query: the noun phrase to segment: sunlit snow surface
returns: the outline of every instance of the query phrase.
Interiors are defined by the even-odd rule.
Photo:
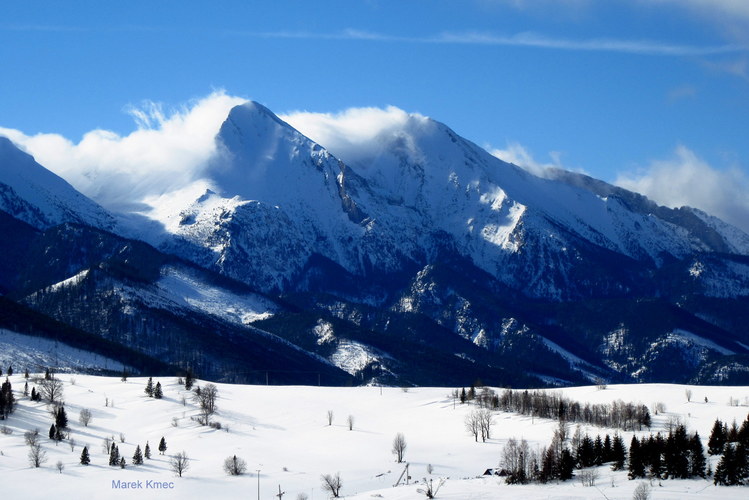
[[[16,411],[2,424],[9,433],[0,433],[0,469],[7,498],[40,499],[54,496],[79,499],[139,498],[174,499],[257,499],[259,469],[260,499],[271,500],[281,486],[285,499],[297,499],[302,492],[311,500],[329,498],[321,488],[320,475],[339,472],[344,484],[340,495],[355,500],[414,500],[426,497],[419,493],[424,479],[447,480],[436,498],[453,500],[486,499],[601,499],[630,499],[638,481],[628,481],[626,471],[612,472],[608,466],[600,466],[595,487],[583,487],[579,480],[544,485],[508,486],[498,478],[481,476],[486,469],[497,467],[502,448],[510,437],[527,439],[532,449],[548,445],[557,422],[496,412],[491,440],[477,443],[465,430],[464,417],[475,407],[458,403],[450,395],[453,388],[392,388],[368,387],[346,388],[250,386],[218,384],[218,411],[212,419],[222,424],[222,431],[201,426],[190,418],[199,412],[189,393],[171,377],[153,378],[163,386],[165,398],[158,400],[145,396],[146,378],[108,378],[83,375],[62,375],[65,402],[75,449],[65,440],[56,446],[45,437],[51,421],[46,403],[33,403],[20,394],[24,380],[18,367],[10,378],[19,401]],[[663,432],[669,419],[679,417],[691,432],[698,431],[705,445],[715,418],[741,422],[747,416],[748,387],[711,387],[668,385],[613,385],[601,391],[594,387],[559,389],[565,396],[581,402],[601,403],[619,400],[646,404],[663,403],[667,411],[653,416],[653,432]],[[652,499],[746,499],[747,488],[713,486],[710,480],[654,480]],[[39,470],[29,466],[23,432],[39,427],[47,460]],[[403,432],[407,443],[405,459],[410,465],[411,484],[393,487],[405,466],[394,461],[390,445],[397,432]],[[112,436],[128,464],[125,469],[109,466],[101,443]],[[237,477],[227,476],[221,468],[225,459],[234,455],[247,461],[247,474]],[[169,468],[169,457],[183,450],[192,460],[182,479]],[[148,440],[153,456],[139,467],[130,463],[137,444],[143,448]],[[112,481],[141,481],[142,489],[124,490],[113,488]],[[94,418],[87,428],[77,422],[80,408],[90,408]],[[172,483],[170,488],[156,491],[144,489],[146,480]],[[78,464],[83,445],[90,449],[91,466]],[[163,435],[167,444],[166,455],[159,455],[156,446]],[[582,431],[612,434],[615,430],[587,427]],[[623,432],[624,443],[630,444],[632,432]],[[327,425],[327,411],[333,412],[333,425]],[[685,395],[687,387],[694,393],[689,403]],[[346,425],[349,415],[353,418],[353,431]],[[65,467],[60,474],[55,466],[58,461]],[[710,457],[713,470],[718,459]]]
[[[272,316],[275,306],[268,300],[254,294],[238,295],[221,288],[211,286],[193,276],[188,272],[175,267],[166,267],[162,272],[162,277],[157,283],[158,288],[163,291],[165,296],[177,303],[200,310],[211,315],[216,316],[235,323],[248,324]]]
[[[59,372],[69,372],[82,371],[98,373],[103,370],[110,370],[121,371],[124,367],[120,362],[83,350],[77,349],[51,339],[27,335],[3,329],[0,329],[0,366],[5,374],[11,365],[16,373],[22,373],[26,370],[39,372],[51,367]]]

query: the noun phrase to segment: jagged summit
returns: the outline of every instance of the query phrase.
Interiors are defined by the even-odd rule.
[[[214,184],[218,192],[225,196],[240,196],[245,199],[269,202],[277,202],[284,198],[284,194],[299,186],[304,187],[310,180],[309,169],[318,167],[328,159],[322,148],[304,136],[263,106],[254,102],[247,102],[232,109],[216,137],[219,154],[205,174]],[[308,160],[299,162],[300,157]]]

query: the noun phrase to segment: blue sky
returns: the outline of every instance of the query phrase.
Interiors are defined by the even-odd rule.
[[[125,138],[138,128],[138,110],[160,110],[166,117],[193,107],[220,88],[225,95],[258,100],[280,115],[303,111],[337,114],[351,108],[393,106],[439,119],[467,138],[505,158],[532,166],[558,165],[644,192],[664,204],[694,204],[737,223],[749,214],[749,4],[743,0],[635,0],[297,1],[151,1],[111,2],[0,1],[0,126],[32,137],[40,133],[59,134],[76,145],[89,130],[104,129]]]

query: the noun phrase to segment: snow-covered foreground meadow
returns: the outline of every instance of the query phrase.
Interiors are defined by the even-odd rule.
[[[350,388],[218,385],[218,410],[211,420],[223,424],[220,430],[200,425],[190,418],[200,413],[190,394],[172,378],[153,379],[162,384],[165,398],[158,400],[145,395],[146,378],[119,378],[61,374],[74,449],[67,440],[57,444],[46,437],[53,420],[47,404],[21,396],[25,380],[21,374],[10,376],[18,402],[17,409],[0,426],[0,476],[6,497],[27,499],[56,497],[81,499],[132,498],[244,498],[270,499],[282,491],[286,500],[329,498],[322,488],[321,475],[339,473],[343,483],[340,496],[358,500],[377,498],[396,500],[424,498],[422,481],[432,479],[435,486],[445,478],[436,498],[447,499],[555,498],[630,499],[639,481],[628,481],[626,471],[612,472],[607,465],[599,468],[595,486],[584,487],[579,480],[541,485],[510,486],[497,476],[481,476],[486,469],[497,467],[503,446],[510,437],[527,439],[533,448],[548,445],[557,422],[497,412],[490,441],[477,443],[465,430],[464,418],[473,407],[453,401],[451,388]],[[557,389],[573,400],[601,403],[618,400],[665,405],[666,412],[653,417],[653,432],[663,431],[669,418],[679,416],[691,432],[698,431],[705,445],[715,418],[742,423],[749,412],[749,387],[691,387],[691,402],[687,402],[685,385],[630,385]],[[746,487],[715,487],[710,480],[655,480],[651,489],[653,499],[709,499],[746,498],[749,491]],[[23,433],[38,427],[47,459],[41,468],[31,468]],[[410,483],[393,487],[404,469],[391,452],[393,439],[400,431],[406,438],[405,461],[409,463]],[[112,436],[128,463],[125,469],[110,466],[102,442]],[[234,455],[247,461],[247,474],[229,477],[223,470],[224,459]],[[190,457],[189,468],[180,479],[170,468],[170,456],[183,451]],[[131,464],[136,445],[144,446],[148,440],[153,456],[139,467]],[[91,409],[93,419],[87,427],[77,422],[81,408]],[[89,445],[91,465],[79,465],[82,446]],[[615,429],[584,427],[591,435],[613,433]],[[156,450],[163,435],[168,447],[164,456]],[[133,489],[116,488],[117,483],[131,482]],[[633,433],[622,433],[627,446]],[[328,425],[328,411],[333,411],[332,425]],[[156,481],[167,487],[154,490]],[[59,460],[64,466],[61,473],[56,466]]]

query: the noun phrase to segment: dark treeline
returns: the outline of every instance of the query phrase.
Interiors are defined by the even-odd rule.
[[[473,399],[481,406],[492,409],[518,413],[522,415],[560,420],[565,422],[586,424],[602,427],[618,428],[627,431],[642,430],[644,426],[650,428],[651,422],[650,412],[645,405],[619,401],[615,401],[609,404],[599,404],[581,403],[565,397],[559,394],[542,390],[527,391],[518,391],[507,389],[498,394],[494,391],[485,387],[478,391],[473,387],[466,392],[464,388],[459,394],[462,403]]]

